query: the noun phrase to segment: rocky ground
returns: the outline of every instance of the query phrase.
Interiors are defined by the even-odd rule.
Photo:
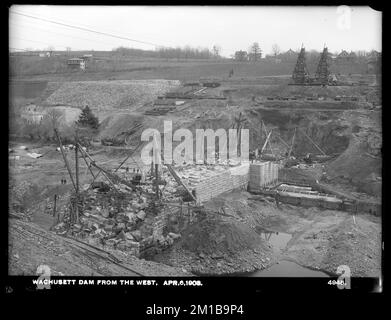
[[[271,247],[265,240],[261,239],[257,233],[247,225],[231,217],[223,216],[207,216],[182,232],[184,236],[168,250],[156,256],[153,260],[174,266],[182,266],[194,273],[201,275],[218,275],[248,272],[264,269],[271,265],[274,261],[273,251]]]
[[[290,260],[310,269],[321,270],[334,275],[339,265],[346,265],[350,267],[352,276],[359,277],[378,277],[381,272],[381,219],[373,216],[361,215],[355,217],[345,212],[312,208],[304,208],[281,204],[277,207],[275,203],[267,199],[262,199],[243,191],[223,195],[207,204],[207,208],[224,207],[224,212],[230,216],[214,222],[216,230],[218,224],[224,225],[224,219],[228,219],[238,235],[237,227],[247,228],[246,234],[253,234],[252,245],[256,250],[246,250],[247,242],[242,248],[236,247],[236,255],[231,253],[226,246],[220,247],[220,251],[216,248],[218,236],[204,237],[204,233],[212,234],[209,229],[191,229],[195,239],[201,239],[202,243],[192,247],[188,245],[191,241],[178,242],[174,247],[163,254],[157,256],[156,260],[174,266],[184,265],[195,273],[221,274],[251,271],[264,269],[281,260]],[[280,253],[273,250],[269,243],[257,235],[257,231],[265,229],[289,234],[293,236]],[[228,229],[220,232],[224,244],[230,243],[222,236],[229,234]],[[206,251],[202,248],[213,248]]]
[[[281,110],[277,107],[271,110],[256,109],[251,99],[277,94],[312,96],[317,89],[319,96],[333,97],[338,94],[365,96],[373,94],[373,89],[365,87],[306,88],[262,83],[256,79],[249,84],[243,79],[232,79],[216,89],[216,94],[229,95],[227,101],[213,100],[188,101],[173,113],[160,117],[143,116],[144,106],[128,98],[127,83],[86,82],[77,89],[78,83],[66,83],[52,95],[45,97],[46,102],[84,106],[87,100],[96,105],[106,120],[102,123],[101,136],[127,141],[132,146],[136,146],[142,131],[147,128],[162,128],[163,120],[173,120],[173,128],[211,128],[215,129],[232,127],[234,117],[240,112],[248,119],[243,125],[251,131],[250,148],[260,147],[265,138],[260,127],[261,119],[268,129],[290,144],[295,127],[300,127],[328,153],[340,155],[325,166],[327,175],[322,179],[329,185],[359,198],[368,196],[380,199],[381,187],[381,111],[368,104],[360,110],[327,111],[323,110]],[[187,270],[200,274],[224,274],[264,269],[282,259],[293,260],[301,265],[334,273],[339,265],[345,264],[350,267],[353,276],[379,276],[381,265],[381,219],[363,215],[354,217],[345,212],[296,207],[283,204],[277,207],[273,199],[240,191],[223,195],[206,204],[204,209],[218,212],[189,226],[172,248],[154,257],[165,265],[123,256],[120,261],[132,264],[131,270],[146,270],[147,274],[159,275],[158,268],[165,274],[186,274]],[[47,232],[55,222],[49,214],[45,214],[45,201],[51,201],[55,193],[61,195],[59,208],[68,202],[66,196],[72,189],[69,179],[66,186],[59,186],[60,179],[68,175],[60,154],[51,146],[28,144],[29,150],[44,154],[43,158],[33,159],[20,152],[17,159],[10,154],[10,174],[11,212],[24,212],[35,224],[13,219],[10,225],[10,270],[12,274],[35,274],[37,266],[43,262],[50,265],[55,272],[66,274],[83,274],[126,275],[129,270],[114,264],[111,255],[124,255],[114,247],[105,253],[73,239],[66,239]],[[293,235],[285,248],[277,254],[266,240],[259,237],[259,231],[264,229]],[[98,163],[104,163],[105,168],[115,168],[126,155],[102,149],[93,155]],[[298,156],[311,152],[318,152],[305,136],[298,134],[295,139],[295,151]],[[88,212],[105,219],[104,227],[86,222],[92,231],[108,229],[113,219],[95,207]],[[127,227],[130,220],[144,220],[138,214],[143,208],[138,208],[129,215],[123,215],[111,225]],[[271,140],[275,152],[284,155],[287,147],[274,134]],[[153,89],[152,100],[169,88],[158,81]],[[81,162],[81,184],[89,183],[90,179],[87,167]],[[131,226],[120,235],[135,239]],[[70,166],[74,168],[73,155],[69,155]],[[93,90],[107,85],[107,90]],[[316,179],[324,172],[315,172]],[[109,112],[102,103],[110,105]],[[120,92],[115,97],[109,92]],[[103,230],[111,234],[113,230]],[[75,96],[73,89],[78,90]]]
[[[62,237],[47,231],[32,223],[21,220],[20,217],[16,218],[11,218],[9,224],[9,261],[8,270],[10,275],[37,275],[37,268],[41,265],[47,265],[50,269],[52,275],[80,276],[178,276],[190,276],[192,275],[183,268],[176,268],[153,262],[139,259],[118,250],[106,251],[73,239]]]

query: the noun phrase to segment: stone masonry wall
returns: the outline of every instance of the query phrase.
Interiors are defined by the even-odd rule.
[[[205,202],[225,192],[231,191],[238,188],[242,187],[247,186],[249,177],[249,164],[242,164],[242,165],[227,170],[221,173],[215,175],[203,181],[195,187],[197,200],[200,204],[201,203]]]
[[[269,162],[256,163],[250,165],[249,174],[249,185],[250,189],[256,189],[261,187],[265,187],[273,184],[278,181],[279,171],[278,164],[267,161]]]

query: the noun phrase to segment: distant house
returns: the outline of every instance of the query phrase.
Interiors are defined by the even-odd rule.
[[[282,61],[296,61],[297,57],[298,57],[298,53],[296,52],[291,49],[289,49],[289,50],[285,52],[280,54],[279,57]]]
[[[347,51],[343,50],[342,50],[340,54],[338,54],[337,58],[341,59],[342,58],[347,58],[349,57],[349,53]]]
[[[286,52],[285,53],[286,55],[290,55],[295,56],[297,55],[297,52],[296,52],[291,49],[290,49]]]
[[[52,52],[48,52],[50,51],[46,52],[39,52],[38,55],[40,57],[50,57],[52,56]]]
[[[351,51],[349,54],[349,57],[350,61],[356,61],[357,59],[357,54],[355,52]]]
[[[249,60],[248,53],[245,51],[239,50],[241,51],[236,51],[235,54],[234,59],[237,61],[247,61]]]
[[[342,50],[340,54],[338,54],[335,60],[338,62],[346,63],[349,62],[355,62],[357,59],[357,55],[352,50],[349,54],[346,50]]]
[[[67,60],[67,64],[69,68],[79,68],[83,70],[86,68],[86,63],[85,59],[77,58],[72,58]]]
[[[367,59],[372,60],[382,59],[381,58],[381,53],[375,50],[372,50],[367,57]]]
[[[374,50],[367,56],[367,71],[368,73],[381,74],[381,53]]]
[[[93,59],[93,55],[91,54],[85,54],[79,58],[86,60],[84,61],[89,61]]]

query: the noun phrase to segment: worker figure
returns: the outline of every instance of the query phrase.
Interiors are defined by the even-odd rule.
[[[127,174],[129,171],[129,167],[126,167],[125,169]]]
[[[279,191],[277,191],[275,196],[275,200],[277,208],[280,208],[279,204],[280,202],[280,198],[279,200],[280,194],[279,196]]]

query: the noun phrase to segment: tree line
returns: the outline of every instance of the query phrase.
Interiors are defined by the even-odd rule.
[[[368,57],[377,53],[373,50],[369,51],[362,50],[346,52],[347,51],[343,50],[342,51],[329,52],[329,57],[337,58],[337,61],[346,61],[360,63],[365,62]],[[239,50],[234,53],[231,58],[237,61],[251,61],[256,62],[263,58],[262,55],[262,51],[258,42],[255,42],[249,47],[248,51],[243,50]],[[278,59],[282,61],[293,61],[297,59],[300,48],[295,50],[290,49],[286,52],[282,52],[278,44],[273,44],[272,47],[271,54],[265,55],[265,59]],[[306,59],[308,63],[312,63],[314,61],[318,61],[322,51],[312,50],[307,50],[306,53]]]
[[[179,59],[206,59],[221,58],[220,51],[221,53],[221,47],[218,45],[213,45],[212,49],[206,48],[196,48],[188,46],[182,47],[160,47],[155,50],[146,50],[123,47],[114,48],[112,51],[116,54],[123,56],[135,56],[139,57],[160,58],[170,59],[174,58]]]

